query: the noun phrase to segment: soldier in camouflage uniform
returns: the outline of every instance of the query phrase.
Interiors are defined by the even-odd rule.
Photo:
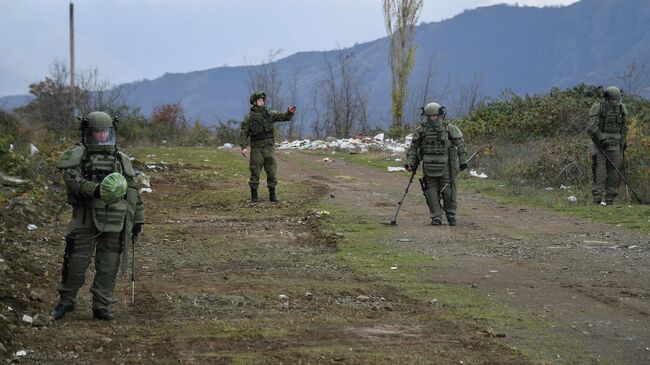
[[[93,294],[92,307],[93,318],[103,320],[113,320],[110,305],[117,302],[114,296],[114,290],[121,253],[123,257],[123,269],[126,269],[128,246],[132,237],[140,234],[144,220],[144,209],[135,180],[135,172],[129,158],[115,146],[115,128],[116,120],[103,112],[93,112],[81,119],[82,142],[65,151],[57,162],[57,166],[62,172],[67,191],[67,201],[73,208],[69,231],[65,238],[65,247],[61,281],[58,287],[60,298],[59,302],[50,313],[54,319],[60,319],[68,312],[74,311],[77,291],[84,285],[85,273],[95,252],[95,276],[90,290]],[[116,191],[106,187],[106,180],[117,175],[111,173],[117,173],[122,185]]]
[[[467,151],[460,129],[445,120],[445,108],[437,103],[426,104],[423,114],[427,117],[426,121],[415,129],[412,141],[407,152],[407,162],[405,166],[408,171],[416,171],[422,160],[423,172],[426,189],[427,202],[430,212],[431,224],[435,226],[442,226],[442,217],[443,211],[450,226],[457,226],[456,211],[457,205],[456,198],[457,190],[454,178],[458,172],[467,169]],[[444,205],[439,204],[442,198]]]
[[[613,166],[607,160],[603,154],[606,154],[610,161],[618,168],[622,160],[622,153],[626,147],[627,125],[628,114],[626,107],[622,102],[622,93],[619,88],[611,86],[606,89],[604,102],[594,102],[589,113],[589,125],[587,130],[593,142],[592,149],[592,169],[593,175],[592,194],[594,203],[599,204],[605,203],[607,205],[613,204],[620,182],[618,174]]]
[[[267,176],[267,184],[269,191],[270,201],[275,202],[279,201],[276,194],[276,187],[277,183],[276,172],[276,163],[274,155],[275,142],[274,141],[274,122],[290,121],[297,109],[295,105],[288,108],[287,112],[283,113],[275,111],[269,111],[265,106],[266,93],[258,91],[250,96],[250,102],[251,106],[250,111],[244,118],[241,125],[240,145],[242,149],[242,153],[246,158],[249,151],[248,147],[250,143],[250,159],[249,163],[250,177],[249,184],[251,192],[251,199],[254,203],[258,201],[258,190],[260,173],[263,166]]]

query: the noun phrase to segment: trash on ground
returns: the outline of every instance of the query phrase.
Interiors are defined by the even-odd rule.
[[[475,170],[471,170],[469,173],[470,176],[479,178],[484,179],[488,177],[485,173],[480,173],[480,174]]]
[[[407,171],[404,167],[400,167],[388,166],[388,171],[391,172],[400,172]]]

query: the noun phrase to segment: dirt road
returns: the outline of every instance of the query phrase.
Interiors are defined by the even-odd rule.
[[[416,183],[412,187],[398,218],[393,234],[383,240],[429,255],[450,259],[430,273],[433,281],[466,285],[489,293],[503,303],[525,309],[552,322],[557,331],[575,337],[587,348],[592,361],[634,364],[650,364],[650,237],[610,225],[599,224],[539,209],[501,204],[471,191],[459,191],[459,227],[430,227],[426,204]],[[377,222],[388,221],[405,187],[408,178],[350,164],[335,157],[333,162],[323,163],[320,157],[293,153],[284,156],[285,170],[294,171],[290,167],[297,160],[309,160],[303,166],[317,166],[326,169],[327,173],[310,171],[308,167],[299,171],[309,179],[321,181],[334,191],[337,203],[365,211]],[[408,243],[395,243],[398,238],[413,239]]]
[[[380,226],[390,218],[407,178],[349,163],[337,157],[327,164],[317,155],[278,152],[281,204],[247,202],[246,165],[235,156],[225,156],[202,150],[194,163],[173,149],[164,158],[171,168],[152,174],[155,193],[145,196],[148,223],[138,250],[138,279],[136,304],[130,305],[130,283],[125,276],[118,284],[117,320],[109,324],[91,320],[88,284],[80,292],[77,310],[58,322],[42,327],[23,327],[14,338],[14,350],[25,349],[24,363],[150,363],[419,364],[488,364],[567,363],[642,364],[650,362],[650,343],[648,290],[650,237],[541,210],[500,204],[473,192],[461,191],[459,198],[459,227],[431,227],[421,193],[414,186],[394,227]],[[56,299],[58,260],[43,259],[39,287],[49,292],[37,307],[44,313]],[[332,215],[346,215],[346,231],[337,232],[337,219],[319,219],[313,207],[332,206]],[[375,268],[401,256],[415,262],[384,274]],[[433,295],[443,296],[445,291],[473,297],[466,302],[437,303]],[[482,309],[480,304],[500,310],[498,317]],[[532,322],[549,327],[543,331],[531,330]],[[564,344],[553,353],[554,337]],[[367,233],[372,242],[358,243]],[[63,250],[58,241],[49,250]],[[534,337],[546,330],[551,336]]]

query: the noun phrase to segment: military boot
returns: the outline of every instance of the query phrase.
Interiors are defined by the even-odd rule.
[[[54,320],[57,320],[63,318],[66,313],[74,311],[75,307],[74,305],[64,305],[60,303],[59,303],[52,309],[51,313],[50,313]]]
[[[431,225],[436,226],[441,226],[442,224],[442,222],[440,218],[432,218],[431,223]]]
[[[102,308],[98,309],[93,309],[93,319],[96,319],[106,321],[112,321],[114,318],[112,314],[109,309],[105,308]]]
[[[457,226],[457,221],[455,217],[449,217],[447,218],[449,226]]]
[[[276,195],[275,188],[276,187],[269,187],[269,197],[271,202],[279,202],[279,201]]]
[[[259,201],[258,192],[257,188],[251,188],[251,201],[253,202],[257,202]]]

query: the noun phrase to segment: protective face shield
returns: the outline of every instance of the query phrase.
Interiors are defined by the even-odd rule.
[[[88,127],[83,130],[84,136],[83,134],[84,144],[89,147],[96,146],[111,146],[111,147],[115,145],[115,129],[112,127]]]

